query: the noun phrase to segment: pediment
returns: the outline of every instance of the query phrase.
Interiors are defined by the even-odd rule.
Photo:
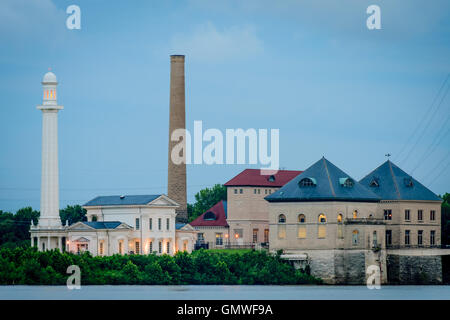
[[[74,230],[72,229],[81,230],[95,230],[95,229],[87,225],[82,222],[76,222],[68,227],[68,230]]]
[[[191,224],[187,224],[183,226],[180,230],[187,231],[195,231],[197,230],[190,225]]]
[[[149,203],[148,205],[151,206],[163,206],[168,207],[179,206],[179,204],[165,195],[162,195],[157,198]]]

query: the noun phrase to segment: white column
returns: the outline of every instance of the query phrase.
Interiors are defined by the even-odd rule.
[[[58,247],[61,253],[62,251],[63,253],[62,246],[62,237],[60,236],[58,236]]]
[[[49,235],[47,238],[47,242],[48,244],[46,249],[47,251],[50,250],[51,239]]]

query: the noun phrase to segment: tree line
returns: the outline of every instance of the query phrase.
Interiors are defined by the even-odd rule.
[[[81,285],[185,285],[189,284],[216,285],[251,285],[255,284],[278,285],[311,284],[320,284],[321,280],[309,275],[307,271],[298,270],[280,257],[281,251],[274,256],[264,251],[249,250],[241,252],[198,250],[191,253],[183,252],[177,252],[174,256],[153,254],[147,255],[126,255],[98,256],[94,257],[88,252],[76,254],[54,250],[42,252],[33,247],[0,248],[0,285],[65,285],[69,276],[66,272],[69,265],[79,265],[81,272]]]

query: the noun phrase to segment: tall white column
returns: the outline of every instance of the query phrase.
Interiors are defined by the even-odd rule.
[[[58,121],[57,114],[63,107],[57,105],[56,92],[57,81],[54,73],[48,72],[44,77],[42,84],[44,97],[43,101],[43,105],[36,107],[42,111],[43,118],[42,123],[42,165],[41,188],[41,197],[39,225],[42,228],[50,228],[61,227],[61,223],[59,215],[59,182],[58,159]]]

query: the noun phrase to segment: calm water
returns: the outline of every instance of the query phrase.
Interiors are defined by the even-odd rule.
[[[156,300],[194,300],[198,299],[231,300],[265,300],[272,299],[276,300],[307,299],[329,300],[336,299],[360,299],[365,300],[388,299],[450,299],[450,286],[383,286],[378,290],[370,290],[363,286],[82,286],[80,290],[69,290],[64,286],[0,286],[0,300],[17,299],[89,299],[136,299],[141,300],[145,299]]]

